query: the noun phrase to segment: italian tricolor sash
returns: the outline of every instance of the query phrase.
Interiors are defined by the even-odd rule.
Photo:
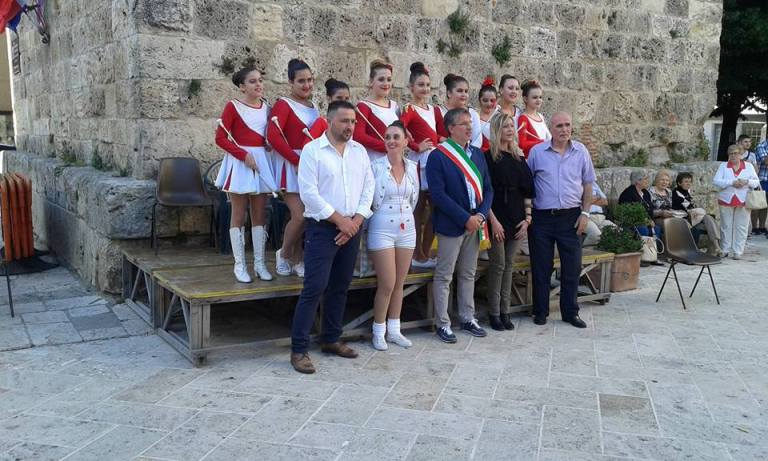
[[[457,166],[474,191],[476,199],[476,203],[481,203],[483,199],[482,190],[483,192],[483,181],[479,170],[468,154],[464,150],[464,149],[451,139],[448,139],[436,147],[440,151]],[[487,225],[485,222],[478,232],[482,247],[484,241],[488,241],[488,232]]]

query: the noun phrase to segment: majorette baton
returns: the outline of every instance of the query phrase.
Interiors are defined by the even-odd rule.
[[[276,186],[274,183],[274,178],[270,177],[268,178],[264,176],[261,170],[257,167],[255,170],[258,175],[269,187],[273,187],[271,193],[276,199],[279,195],[275,192]],[[244,150],[249,156],[250,154],[242,146],[238,144],[231,133],[224,125],[222,119],[217,119],[218,126],[222,128],[225,132],[229,140],[238,147]]]
[[[382,142],[386,142],[385,141],[383,137],[376,129],[372,124],[367,118],[359,109],[355,104],[355,110],[357,114],[359,114],[362,118],[367,124],[376,134],[380,139]]]

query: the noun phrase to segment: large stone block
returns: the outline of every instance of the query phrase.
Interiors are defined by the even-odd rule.
[[[150,26],[172,31],[182,31],[187,32],[191,30],[193,17],[191,0],[142,0],[139,7],[140,16],[144,23]]]
[[[284,10],[280,5],[266,4],[253,4],[250,16],[250,26],[251,42],[267,40],[272,40],[276,41],[284,38],[283,19]]]
[[[389,15],[387,16],[379,16],[376,28],[376,38],[379,44],[385,48],[407,49],[411,46],[412,40],[412,30],[413,22],[408,16],[400,15]]]
[[[666,50],[666,42],[658,38],[653,38],[631,37],[627,43],[627,57],[631,59],[655,62],[660,62],[664,61],[667,55]]]
[[[459,7],[459,3],[458,0],[421,0],[421,13],[425,16],[439,18],[445,18]]]
[[[557,37],[554,31],[550,29],[539,27],[532,27],[530,31],[524,52],[524,55],[533,58],[553,58],[556,56],[557,48]]]
[[[586,14],[585,8],[582,6],[566,4],[564,5],[556,5],[555,10],[556,16],[561,27],[570,29],[579,28],[584,23]]]
[[[220,64],[226,46],[224,42],[200,39],[193,39],[171,36],[157,36],[138,34],[138,48],[135,58],[138,62],[139,76],[143,78],[175,79],[184,78],[196,78],[200,79],[215,78],[220,78],[221,74],[216,66]]]
[[[683,17],[688,17],[689,13],[689,0],[666,0],[665,9],[665,13],[669,15]]]
[[[193,19],[193,30],[195,34],[218,40],[231,39],[241,39],[248,38],[249,14],[249,4],[234,0],[195,0]]]

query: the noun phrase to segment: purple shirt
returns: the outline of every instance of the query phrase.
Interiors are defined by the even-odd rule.
[[[534,178],[535,196],[533,203],[533,209],[568,209],[582,206],[583,184],[589,184],[596,180],[594,168],[588,151],[584,145],[579,142],[571,140],[566,152],[562,155],[553,149],[551,141],[543,142],[536,145],[531,149],[527,161]]]

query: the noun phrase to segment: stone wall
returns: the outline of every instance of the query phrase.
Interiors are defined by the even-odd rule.
[[[114,254],[117,243],[148,237],[149,200],[129,200],[130,216],[141,223],[131,235],[104,230],[108,210],[72,210],[61,205],[101,191],[102,177],[109,177],[114,190],[142,190],[150,196],[160,157],[193,155],[207,165],[222,155],[213,143],[214,123],[226,101],[238,94],[228,79],[232,69],[251,62],[267,71],[266,93],[271,100],[287,92],[286,63],[297,55],[311,63],[318,81],[315,100],[323,106],[322,81],[333,75],[352,84],[354,100],[366,94],[367,64],[376,57],[388,58],[394,65],[395,97],[405,101],[408,64],[419,59],[430,67],[438,100],[443,100],[442,77],[448,72],[464,73],[475,91],[486,74],[508,74],[540,80],[545,87],[545,113],[563,109],[573,113],[578,137],[589,146],[598,166],[647,166],[684,162],[707,154],[701,146],[702,123],[715,103],[722,1],[714,0],[350,0],[343,2],[298,0],[282,1],[236,0],[61,0],[49,3],[50,45],[43,45],[29,24],[22,24],[19,44],[23,72],[13,79],[17,152],[6,168],[18,168],[39,179],[38,201],[64,209],[80,222],[62,218],[60,226],[38,225],[38,239],[66,256],[76,268],[90,263],[79,262],[70,248],[54,248],[59,240],[45,233],[54,228],[57,236],[84,227],[98,234]],[[165,234],[206,232],[205,216],[184,214],[165,226]],[[48,177],[52,165],[81,172],[91,166],[106,172],[92,170],[77,183]],[[446,16],[460,7],[471,16],[469,25],[461,35],[451,33]],[[507,35],[511,43],[511,60],[499,66],[490,50]],[[93,265],[82,273],[100,287],[114,288]],[[461,55],[452,57],[438,46],[438,41],[454,42]],[[91,245],[84,232],[77,238],[85,249]],[[38,219],[55,215],[41,212]],[[99,254],[91,248],[84,255]]]

